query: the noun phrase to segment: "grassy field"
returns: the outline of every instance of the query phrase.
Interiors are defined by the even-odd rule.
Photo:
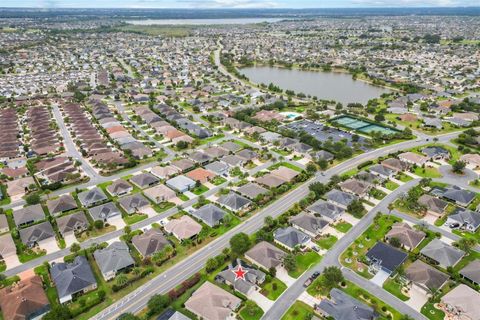
[[[301,253],[296,256],[297,266],[296,270],[289,272],[289,275],[294,278],[297,278],[313,265],[321,261],[321,256],[316,253],[317,252],[310,251],[305,253]]]
[[[302,169],[290,163],[286,162],[279,162],[269,167],[268,170],[274,170],[280,167],[281,166],[294,170],[301,173]]]
[[[317,245],[324,249],[328,250],[329,249],[335,244],[338,239],[334,236],[333,235],[330,235],[326,236],[321,236],[319,240],[315,241]]]
[[[184,26],[173,26],[151,25],[126,25],[118,28],[119,31],[128,32],[140,33],[149,35],[154,36],[177,37],[185,37],[189,35],[192,31],[192,27]]]
[[[343,233],[345,233],[349,231],[352,227],[352,224],[349,223],[345,221],[343,221],[338,223],[334,226],[335,228],[335,229]]]
[[[383,285],[383,288],[398,298],[403,301],[405,301],[409,299],[409,297],[403,294],[401,291],[402,286],[397,282],[393,279],[388,278]]]
[[[286,314],[282,317],[282,320],[296,320],[311,319],[311,316],[315,314],[314,313],[313,308],[306,304],[297,300],[288,310]]]
[[[260,319],[263,315],[264,313],[262,309],[260,307],[256,306],[255,307],[249,310],[247,307],[242,308],[239,313],[240,314],[240,318],[244,320],[256,320]]]
[[[391,181],[387,181],[385,184],[385,188],[389,190],[393,191],[400,186],[398,184]]]
[[[287,288],[287,287],[283,282],[276,278],[272,278],[270,281],[266,281],[263,285],[262,283],[262,288],[261,293],[269,299],[272,300],[276,300]]]
[[[415,167],[414,174],[416,175],[423,178],[438,178],[442,177],[442,176],[438,169],[430,167],[420,168],[422,167],[417,167],[416,169]]]

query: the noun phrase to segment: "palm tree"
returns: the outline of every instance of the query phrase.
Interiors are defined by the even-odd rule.
[[[117,276],[116,281],[117,285],[121,286],[125,285],[128,281],[128,279],[126,275],[125,274],[121,274]]]

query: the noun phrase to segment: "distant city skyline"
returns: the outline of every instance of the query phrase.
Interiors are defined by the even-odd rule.
[[[241,8],[346,8],[364,8],[387,7],[448,7],[479,6],[478,0],[401,0],[394,1],[390,0],[99,0],[97,1],[85,0],[5,0],[0,5],[0,7],[22,7],[45,8],[183,8],[187,9],[204,8],[214,9]]]

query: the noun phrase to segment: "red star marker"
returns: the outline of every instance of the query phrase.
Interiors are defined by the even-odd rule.
[[[245,280],[245,275],[247,274],[248,270],[244,270],[241,265],[238,265],[237,269],[235,270],[234,268],[232,271],[235,275],[235,281],[237,281],[239,279]]]

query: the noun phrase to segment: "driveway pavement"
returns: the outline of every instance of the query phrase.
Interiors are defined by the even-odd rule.
[[[272,306],[274,302],[263,295],[258,291],[255,291],[248,296],[249,299],[254,301],[264,312],[268,311]]]
[[[409,304],[412,308],[420,312],[422,308],[428,300],[428,298],[423,290],[419,289],[417,286],[413,285],[412,286],[409,292],[410,299],[405,302]]]
[[[385,281],[388,279],[389,275],[388,273],[382,270],[379,270],[372,279],[370,279],[371,281],[377,285],[377,286],[382,287]]]

